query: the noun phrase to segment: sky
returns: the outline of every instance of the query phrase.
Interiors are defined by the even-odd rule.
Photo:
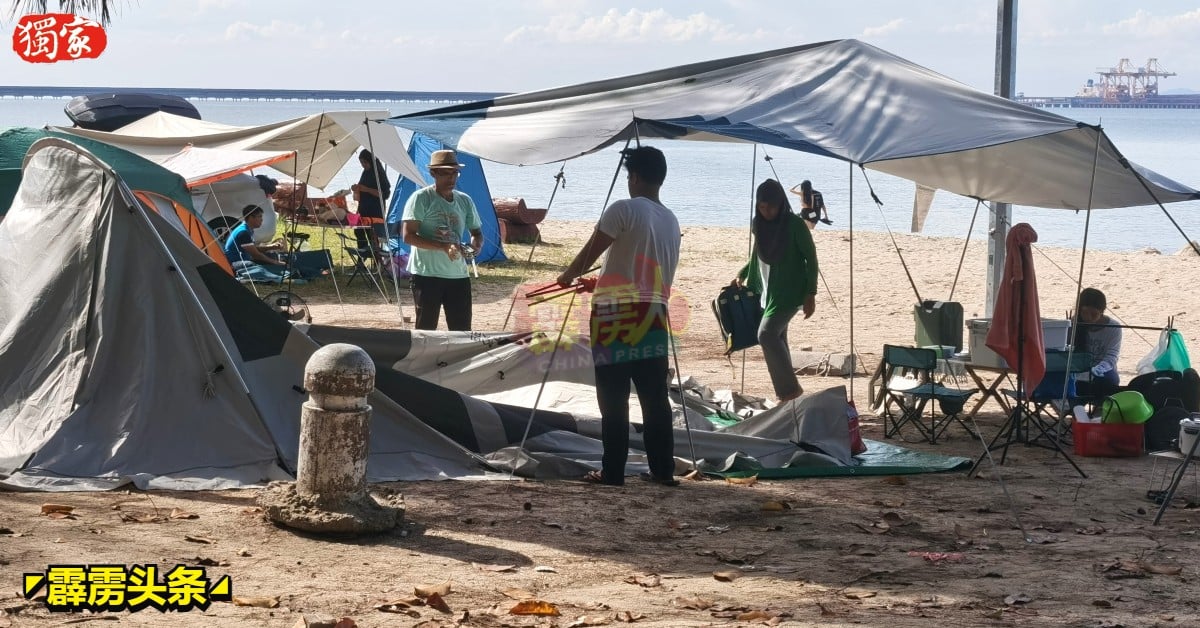
[[[99,58],[49,64],[26,63],[11,49],[0,52],[0,85],[251,88],[415,91],[527,91],[608,78],[706,60],[842,38],[859,39],[979,89],[993,91],[998,0],[708,0],[623,4],[605,0],[467,0],[417,3],[380,0],[115,0],[115,15],[107,29],[108,46]],[[1200,90],[1200,0],[1018,0],[1017,90],[1028,96],[1072,95],[1100,69],[1115,66],[1122,57],[1139,67],[1155,56],[1163,68],[1179,75],[1162,80],[1159,91]],[[14,0],[0,0],[0,26],[11,33],[20,15],[9,14]]]

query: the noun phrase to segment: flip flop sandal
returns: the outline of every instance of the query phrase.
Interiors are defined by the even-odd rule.
[[[604,479],[601,471],[593,470],[584,475],[581,481],[586,483],[610,486],[622,486],[624,482],[613,484],[615,483],[606,482]]]
[[[650,472],[644,472],[639,474],[639,478],[643,480],[670,487],[678,486],[680,484],[679,480],[672,477],[666,478],[661,478],[653,476]]]

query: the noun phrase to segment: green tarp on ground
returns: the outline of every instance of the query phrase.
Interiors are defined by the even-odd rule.
[[[816,466],[767,468],[710,474],[732,478],[756,476],[762,479],[781,479],[798,478],[899,475],[955,471],[967,469],[973,461],[968,458],[923,452],[872,440],[864,440],[868,448],[866,453],[855,456],[856,466]]]

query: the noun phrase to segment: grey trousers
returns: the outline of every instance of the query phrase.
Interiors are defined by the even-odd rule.
[[[799,311],[799,307],[776,310],[772,315],[763,317],[758,330],[758,338],[776,396],[781,399],[801,392],[801,388],[793,368],[787,336],[787,331],[789,323]]]

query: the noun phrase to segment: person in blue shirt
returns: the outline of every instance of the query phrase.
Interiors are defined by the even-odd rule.
[[[254,242],[254,230],[262,226],[264,215],[263,207],[251,204],[244,207],[242,211],[243,219],[227,236],[222,249],[235,272],[247,271],[258,265],[269,271],[283,271],[285,263],[266,254],[266,252],[280,249],[282,245],[278,243],[259,245]]]

